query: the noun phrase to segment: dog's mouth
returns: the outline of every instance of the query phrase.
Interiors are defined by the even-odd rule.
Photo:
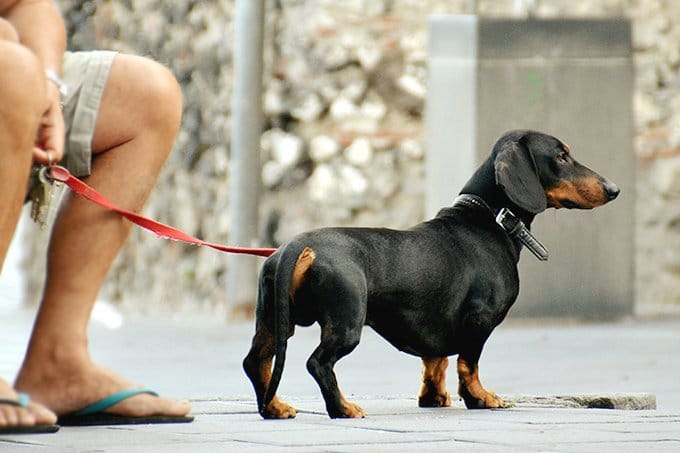
[[[546,196],[548,205],[557,209],[561,208],[572,209],[592,209],[605,204],[616,196],[608,196],[605,189],[601,183],[594,178],[586,178],[586,179],[567,181],[561,181],[559,185],[546,191]]]
[[[561,200],[560,204],[562,208],[571,209],[591,209],[591,207],[583,207],[575,202],[568,200]]]
[[[567,199],[552,199],[548,201],[548,206],[557,209],[565,208],[566,209],[591,209],[594,207],[587,205],[585,206],[574,201]]]

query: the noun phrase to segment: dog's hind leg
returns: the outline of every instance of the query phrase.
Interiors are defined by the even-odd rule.
[[[421,407],[447,407],[451,405],[451,397],[446,388],[446,371],[449,361],[447,356],[442,358],[422,358],[423,368],[423,374],[421,388],[418,397],[418,405]]]
[[[252,345],[250,350],[243,362],[243,367],[254,388],[257,398],[258,408],[261,408],[265,393],[270,381],[272,372],[272,361],[274,354],[274,346],[275,342],[273,332],[267,327],[258,322],[256,333],[253,339]],[[296,415],[296,410],[288,404],[279,400],[276,394],[271,401],[266,407],[262,409],[261,414],[264,418],[294,418]]]
[[[365,414],[362,408],[346,400],[340,391],[333,368],[338,360],[352,351],[359,343],[361,327],[348,329],[343,326],[339,330],[327,328],[322,329],[322,341],[307,361],[307,369],[314,378],[319,386],[326,404],[327,412],[331,418],[363,418]]]
[[[275,344],[273,310],[273,282],[268,273],[269,269],[267,262],[261,273],[256,318],[256,330],[250,350],[243,362],[243,367],[255,390],[258,406],[264,418],[295,418],[296,410],[288,404],[281,401],[275,396],[266,407],[262,408],[264,396],[270,382],[272,373],[272,362],[275,351]],[[271,264],[272,269],[275,264]]]
[[[324,296],[323,307],[319,322],[321,326],[321,342],[307,361],[307,369],[314,378],[319,386],[325,401],[327,412],[331,418],[363,418],[365,414],[362,408],[346,400],[340,391],[333,368],[337,361],[351,352],[359,344],[366,314],[366,293],[365,286],[354,284],[363,279],[358,278],[341,281],[334,281],[332,290],[323,291]]]

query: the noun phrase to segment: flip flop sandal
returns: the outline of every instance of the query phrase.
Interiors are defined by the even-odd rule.
[[[122,415],[105,412],[105,410],[120,402],[140,394],[147,394],[155,396],[159,396],[157,392],[145,387],[133,388],[117,392],[73,413],[65,415],[59,417],[58,423],[63,426],[89,426],[112,425],[147,424],[178,423],[188,423],[194,420],[194,416],[179,416],[157,415],[144,416],[140,417]]]

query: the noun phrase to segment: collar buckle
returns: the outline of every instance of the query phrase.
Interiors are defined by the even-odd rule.
[[[480,196],[469,194],[460,194],[454,201],[453,205],[464,206],[472,208],[480,208],[487,211],[491,216],[495,217],[496,223],[513,239],[517,239],[525,246],[541,261],[547,261],[549,257],[549,253],[546,247],[539,241],[532,234],[521,219],[519,218],[507,208],[503,208],[496,213]]]
[[[549,257],[549,253],[546,247],[532,235],[529,229],[525,226],[524,222],[516,216],[508,208],[502,208],[498,213],[496,217],[496,221],[507,233],[512,238],[516,238],[525,246],[541,261],[547,261]]]

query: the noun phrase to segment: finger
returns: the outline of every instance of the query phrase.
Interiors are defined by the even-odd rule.
[[[46,151],[38,146],[34,146],[32,152],[33,160],[34,164],[47,165],[51,162]]]

